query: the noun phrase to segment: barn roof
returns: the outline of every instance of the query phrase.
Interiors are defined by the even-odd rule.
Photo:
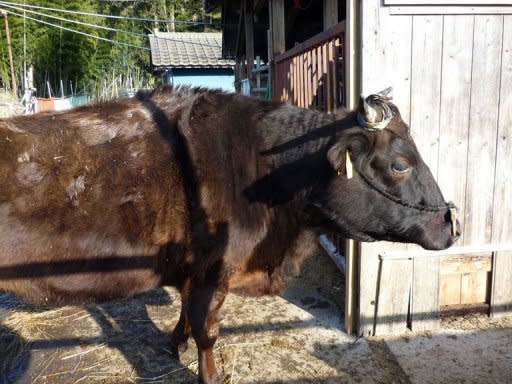
[[[222,33],[177,32],[157,33],[148,35],[151,51],[151,56],[153,67],[195,68],[231,68],[235,65],[234,60],[222,59]]]

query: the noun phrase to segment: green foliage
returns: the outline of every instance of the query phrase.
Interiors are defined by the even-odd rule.
[[[87,0],[9,0],[22,4],[90,13],[123,16],[123,19],[113,19],[87,15],[79,15],[53,11],[27,8],[26,19],[11,12],[23,15],[23,9],[4,8],[10,13],[8,19],[10,28],[15,69],[19,90],[22,90],[24,65],[35,65],[35,82],[39,96],[48,96],[48,83],[51,88],[53,96],[60,96],[60,85],[62,81],[65,94],[83,90],[84,84],[89,92],[117,80],[127,87],[150,83],[152,76],[149,50],[145,50],[99,40],[95,36],[119,42],[149,48],[148,40],[145,35],[152,32],[155,26],[154,19],[169,20],[174,9],[175,31],[193,31],[218,30],[219,26],[207,26],[203,24],[183,23],[183,21],[194,22],[210,21],[219,22],[220,14],[204,15],[204,0],[145,0],[123,1]],[[9,63],[7,54],[4,18],[0,23],[0,86],[9,87]],[[158,23],[159,31],[170,31],[171,23]],[[61,29],[58,26],[83,32],[88,36]],[[67,20],[71,20],[94,25],[90,26],[72,23]],[[28,18],[47,22],[57,26],[45,25]],[[150,20],[142,22],[126,18],[144,18]],[[50,18],[41,14],[52,15],[66,20]]]

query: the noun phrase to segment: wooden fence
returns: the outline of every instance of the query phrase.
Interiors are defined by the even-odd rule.
[[[311,38],[280,55],[276,56],[274,60],[273,81],[273,99],[279,101],[287,101],[304,108],[314,108],[331,113],[345,104],[344,79],[344,45],[345,23],[344,21]]]

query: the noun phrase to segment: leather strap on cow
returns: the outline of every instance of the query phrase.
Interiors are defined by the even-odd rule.
[[[441,205],[436,205],[416,204],[405,201],[398,197],[382,189],[371,181],[371,180],[354,167],[355,172],[374,190],[391,201],[404,207],[414,209],[419,211],[428,212],[438,212],[444,210],[453,210],[453,213],[449,214],[454,216],[454,222],[457,218],[456,215],[457,209],[455,205],[451,202],[446,202]]]

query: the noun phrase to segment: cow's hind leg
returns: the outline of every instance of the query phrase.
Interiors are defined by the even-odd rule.
[[[214,360],[213,349],[218,336],[219,326],[220,321],[219,316],[219,311],[224,301],[227,290],[221,290],[217,287],[191,287],[189,299],[187,305],[187,310],[189,318],[192,335],[196,343],[198,350],[199,372],[199,382],[205,384],[216,384],[220,383]]]

